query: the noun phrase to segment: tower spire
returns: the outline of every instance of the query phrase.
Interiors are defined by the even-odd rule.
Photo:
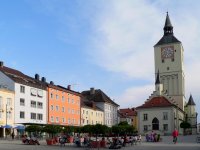
[[[155,84],[160,84],[159,71],[158,69],[157,76]]]
[[[170,20],[168,13],[167,11],[167,13],[165,23],[165,25],[163,29],[164,31],[164,35],[173,35],[173,27]]]

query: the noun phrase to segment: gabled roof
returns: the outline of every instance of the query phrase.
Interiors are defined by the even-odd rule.
[[[123,108],[125,109],[119,109],[119,111],[120,113],[125,115],[128,116],[136,116],[137,114],[136,110],[133,108],[134,109],[127,108]]]
[[[193,99],[192,95],[190,95],[189,100],[187,104],[187,106],[190,105],[196,105]]]
[[[90,101],[86,99],[86,98],[82,96],[81,99],[81,108],[84,107],[82,108],[87,108],[100,111],[104,111],[101,109],[97,106],[96,105],[93,101]]]
[[[99,89],[96,89],[92,95],[89,89],[88,91],[83,91],[81,94],[85,97],[90,101],[99,102],[104,102],[112,104],[116,106],[120,106],[119,105],[110,99],[104,92]]]
[[[176,106],[173,104],[168,100],[164,97],[162,96],[158,96],[160,97],[154,97],[151,99],[147,101],[142,105],[138,107],[137,108],[137,109],[144,108],[148,108],[161,107],[165,107]]]
[[[11,79],[15,82],[18,83],[33,87],[41,89],[46,90],[46,85],[42,82],[38,80],[36,80],[36,79],[26,75],[19,71],[5,66],[1,66],[0,68],[0,72],[1,71]]]

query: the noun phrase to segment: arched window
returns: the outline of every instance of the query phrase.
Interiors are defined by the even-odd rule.
[[[152,121],[152,130],[159,130],[159,120],[156,118],[155,117]]]

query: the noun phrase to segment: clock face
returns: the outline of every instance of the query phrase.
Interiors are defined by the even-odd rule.
[[[162,47],[161,50],[161,55],[162,59],[167,58],[174,58],[174,47],[173,46],[169,46],[167,47]]]

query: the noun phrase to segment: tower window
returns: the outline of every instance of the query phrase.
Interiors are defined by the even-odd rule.
[[[167,71],[168,70],[171,68],[167,67]]]
[[[164,63],[164,59],[162,59],[162,63]]]
[[[174,62],[174,58],[172,58],[171,61]]]

